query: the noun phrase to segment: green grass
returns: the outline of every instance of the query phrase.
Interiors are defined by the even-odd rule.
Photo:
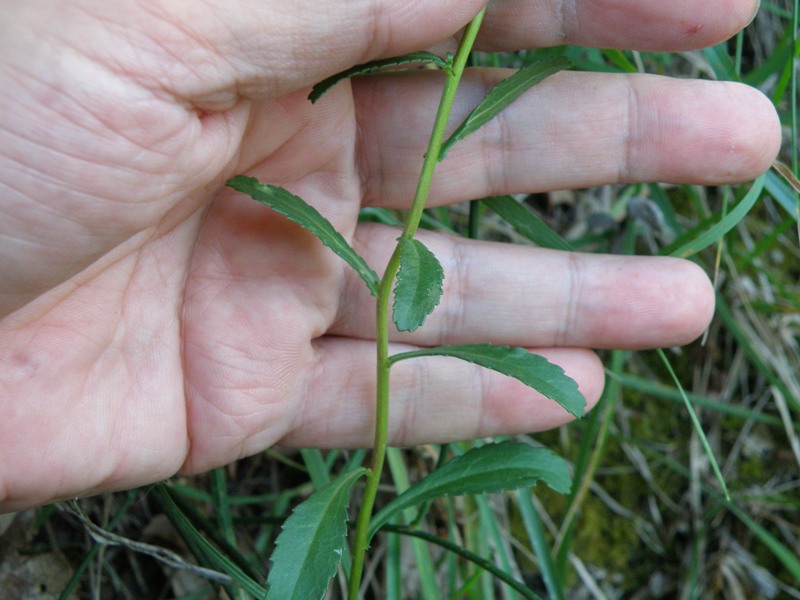
[[[586,419],[557,431],[535,436],[535,442],[550,447],[573,462],[576,481],[571,495],[564,497],[546,490],[437,500],[421,511],[409,509],[387,534],[376,537],[365,573],[365,596],[379,598],[459,598],[472,599],[634,597],[730,598],[740,589],[746,598],[800,597],[800,343],[800,249],[797,194],[776,173],[768,173],[759,192],[751,184],[714,189],[689,186],[623,185],[524,199],[533,219],[509,223],[487,207],[478,213],[475,205],[425,211],[423,227],[523,243],[559,244],[559,238],[584,251],[690,255],[710,274],[717,272],[718,312],[704,342],[665,352],[668,369],[656,353],[608,352],[608,385],[600,404]],[[54,511],[42,511],[39,540],[61,548],[75,564],[76,576],[63,597],[78,589],[80,597],[149,598],[212,598],[223,588],[234,599],[259,594],[280,523],[297,503],[336,474],[364,463],[365,452],[270,451],[205,476],[178,479],[166,485],[81,501],[82,510],[97,524],[127,539],[170,548],[201,567],[220,573],[221,581],[210,581],[198,572],[176,580],[175,570],[133,545],[99,546],[77,522]],[[564,52],[581,70],[660,73],[680,76],[740,80],[760,88],[773,100],[790,135],[780,159],[797,173],[797,73],[791,58],[799,56],[796,6],[787,0],[763,2],[760,16],[742,36],[709,50],[682,54],[646,53],[560,48],[501,57],[477,56],[478,63],[523,65],[535,57]],[[441,456],[464,453],[472,443],[448,447],[427,446],[389,452],[384,488],[399,492],[433,468]],[[636,218],[633,202],[645,195],[663,230]],[[529,587],[531,597],[499,582],[491,570],[501,570]],[[369,208],[363,218],[396,223],[397,214]],[[589,217],[603,212],[610,205],[615,219],[598,228]],[[683,392],[697,414],[703,435],[693,426],[683,401]],[[344,577],[333,580],[331,598],[343,597]],[[715,461],[731,497],[727,502],[714,469]],[[447,542],[463,546],[462,554],[453,552]]]

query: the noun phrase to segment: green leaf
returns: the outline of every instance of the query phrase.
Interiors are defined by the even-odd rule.
[[[552,56],[533,63],[519,70],[493,87],[478,105],[443,144],[439,156],[439,160],[444,159],[452,146],[458,141],[477,130],[499,113],[526,91],[549,76],[559,71],[570,68],[573,64],[563,56]]]
[[[311,600],[324,598],[330,580],[334,575],[344,552],[347,529],[347,509],[350,490],[358,479],[368,471],[364,468],[358,468],[346,473],[320,489],[295,508],[291,516],[286,520],[276,541],[276,548],[271,557],[272,564],[268,578],[268,592],[266,600]]]
[[[399,331],[412,331],[421,326],[426,318],[438,304],[442,294],[444,274],[443,270],[435,255],[416,239],[399,238],[400,250],[400,262],[394,294],[393,315],[394,322]]]
[[[567,493],[571,486],[570,469],[566,461],[545,448],[538,448],[522,443],[489,444],[473,449],[443,465],[390,502],[373,517],[370,524],[370,537],[393,517],[405,509],[439,497],[469,494],[494,493],[521,488],[529,488],[541,480],[558,493]]]
[[[666,368],[682,397],[684,404],[703,447],[712,469],[716,476],[720,485],[726,500],[730,500],[730,495],[723,475],[706,436],[701,423],[688,397],[683,388],[677,375],[663,350],[659,348],[655,350]]]
[[[347,242],[341,234],[312,206],[299,197],[278,186],[261,183],[256,178],[239,175],[228,180],[227,185],[232,188],[248,195],[302,226],[316,236],[322,243],[330,248],[343,259],[358,273],[373,295],[377,295],[379,280],[377,275]]]
[[[761,542],[767,546],[774,556],[778,559],[797,581],[800,581],[800,560],[797,556],[796,550],[786,546],[766,529],[749,516],[746,512],[731,502],[727,502],[726,506],[732,512],[750,529],[753,534],[759,538]]]
[[[471,344],[467,345],[433,347],[396,354],[390,357],[391,364],[403,360],[426,356],[448,356],[458,358],[490,369],[515,378],[525,384],[560,404],[563,408],[576,417],[584,416],[585,409],[585,401],[575,381],[568,377],[560,367],[549,362],[543,357],[529,352],[523,348],[488,344]]]
[[[314,85],[307,99],[314,103],[341,80],[353,77],[366,75],[386,69],[411,63],[422,64],[433,64],[445,70],[450,69],[450,63],[438,56],[428,51],[421,51],[399,56],[378,60],[356,65],[351,68],[333,75]]]
[[[565,595],[562,584],[561,578],[556,570],[551,550],[546,535],[546,529],[538,512],[534,506],[531,496],[526,490],[517,490],[515,494],[517,501],[517,506],[529,539],[530,546],[536,557],[542,579],[548,592],[548,597],[552,600],[565,600]]]
[[[519,233],[532,242],[543,248],[568,251],[574,251],[573,246],[566,241],[546,224],[536,215],[511,196],[487,197],[480,201],[506,221]]]
[[[180,509],[164,484],[156,484],[151,491],[163,508],[168,518],[199,561],[230,576],[233,581],[250,594],[258,598],[263,597],[265,589],[255,581],[227,556],[209,542]]]
[[[717,80],[741,81],[734,64],[729,53],[727,41],[720,44],[703,49],[702,52],[713,72]]]
[[[751,188],[734,209],[712,226],[704,228],[700,235],[670,252],[671,256],[686,258],[692,256],[720,239],[743,219],[759,198],[763,189],[766,176],[765,173],[755,180]]]
[[[448,539],[424,531],[391,524],[384,524],[382,531],[410,537],[414,539],[423,540],[429,544],[434,544],[476,565],[491,574],[496,578],[529,600],[541,600],[536,594],[523,583],[516,580],[512,574],[506,572],[499,568],[492,562],[476,553],[471,551]]]

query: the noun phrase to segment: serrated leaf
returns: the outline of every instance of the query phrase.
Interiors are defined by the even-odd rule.
[[[449,63],[435,54],[425,51],[420,51],[400,56],[377,60],[357,65],[333,75],[314,85],[308,98],[313,104],[323,95],[339,82],[348,78],[366,75],[390,68],[412,63],[423,64],[434,64],[445,70],[450,68]]]
[[[320,489],[295,508],[290,517],[286,520],[276,541],[276,548],[271,557],[272,564],[268,578],[268,592],[265,600],[312,600],[324,598],[329,582],[334,575],[343,555],[347,530],[347,510],[350,490],[358,479],[368,471],[364,467],[346,473]]]
[[[434,347],[396,354],[390,357],[391,364],[403,360],[427,356],[450,356],[476,364],[514,378],[560,404],[563,408],[576,417],[584,416],[585,409],[585,400],[579,391],[576,382],[566,375],[562,368],[549,362],[543,357],[529,352],[523,348],[489,344],[469,344],[465,345]]]
[[[549,76],[559,71],[570,68],[572,64],[568,59],[562,56],[555,56],[545,58],[519,70],[492,88],[478,105],[466,118],[443,144],[440,151],[439,160],[444,159],[452,146],[457,142],[478,129],[499,113],[526,91]]]
[[[570,468],[565,460],[546,449],[519,443],[489,444],[473,449],[443,465],[390,502],[372,518],[369,531],[370,537],[394,516],[408,508],[444,496],[453,496],[469,494],[494,493],[533,486],[541,480],[557,492],[568,493],[571,486]]]
[[[517,232],[540,247],[573,252],[574,248],[557,233],[553,230],[536,215],[511,196],[502,196],[482,199],[483,203],[511,225]]]
[[[259,182],[256,178],[240,175],[229,179],[226,185],[251,197],[259,202],[268,206],[314,234],[320,241],[348,263],[360,276],[372,294],[377,295],[379,280],[377,275],[355,251],[329,221],[312,206],[299,197],[280,187]]]
[[[413,331],[419,327],[438,304],[442,294],[444,274],[442,267],[433,253],[421,242],[415,239],[398,238],[401,247],[400,262],[394,294],[393,313],[393,320],[399,331]]]

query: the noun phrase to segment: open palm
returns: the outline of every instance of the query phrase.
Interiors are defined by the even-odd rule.
[[[200,3],[185,14],[158,2],[104,3],[88,1],[8,8],[4,17],[2,89],[0,245],[0,510],[151,482],[177,472],[206,470],[279,443],[323,447],[367,445],[371,439],[374,367],[373,304],[360,279],[313,237],[268,209],[222,186],[229,176],[243,172],[285,187],[317,207],[379,272],[399,232],[389,227],[356,223],[361,206],[406,207],[411,197],[442,82],[437,73],[421,72],[342,83],[313,107],[306,99],[309,84],[357,62],[446,43],[478,11],[480,2],[302,2],[288,14],[281,3]],[[769,102],[742,85],[570,73],[552,77],[452,151],[435,178],[430,202],[441,205],[491,195],[640,180],[716,183],[749,178],[766,168],[777,150],[779,127]],[[713,310],[713,295],[702,271],[682,261],[575,255],[423,234],[445,267],[445,292],[442,304],[418,333],[394,335],[396,347],[487,341],[531,347],[563,366],[592,404],[603,389],[603,368],[589,348],[666,346],[686,342],[702,332]],[[515,382],[458,361],[438,359],[400,363],[393,371],[392,443],[405,444],[537,430],[567,421],[566,412]],[[503,3],[489,9],[483,45],[507,48],[560,43],[667,49],[694,47],[721,40],[745,23],[753,3],[720,0],[685,9],[656,2],[617,2],[622,10],[604,12],[588,0],[563,13],[532,6],[522,16]],[[506,71],[473,69],[465,78],[455,111],[464,115]]]

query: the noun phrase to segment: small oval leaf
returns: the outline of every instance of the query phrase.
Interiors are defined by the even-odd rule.
[[[494,493],[530,487],[541,481],[559,493],[568,493],[571,486],[570,467],[566,461],[549,450],[520,443],[485,444],[487,445],[472,449],[437,469],[390,502],[372,518],[369,531],[370,537],[394,516],[408,508],[439,497],[469,494]]]
[[[226,185],[251,197],[259,202],[268,206],[309,231],[350,265],[358,273],[373,295],[377,295],[379,280],[377,275],[355,251],[329,221],[314,208],[299,197],[280,187],[259,182],[256,178],[240,175],[229,179]]]
[[[268,592],[265,600],[309,600],[322,599],[326,593],[329,581],[334,575],[343,555],[347,530],[347,509],[350,490],[358,479],[368,471],[364,468],[359,468],[342,475],[317,491],[294,509],[290,517],[286,520],[276,541],[276,548],[271,557],[272,564],[268,578]]]
[[[377,60],[357,65],[333,75],[314,85],[308,98],[313,104],[323,95],[339,82],[348,78],[366,75],[397,66],[414,63],[421,65],[426,64],[433,64],[445,70],[450,69],[450,64],[445,60],[435,54],[425,51],[421,51],[400,56]]]
[[[465,345],[434,347],[396,354],[390,357],[391,364],[408,359],[427,356],[450,356],[476,364],[514,378],[560,404],[563,408],[576,417],[584,416],[586,402],[575,381],[566,375],[562,368],[549,362],[543,357],[532,353],[523,348],[488,344],[469,344]]]
[[[419,327],[438,304],[442,294],[444,274],[442,267],[433,253],[418,240],[399,238],[398,241],[401,245],[400,264],[394,294],[393,319],[398,331],[413,331]]]
[[[570,68],[572,64],[568,59],[562,56],[553,56],[538,61],[519,70],[493,87],[478,105],[467,117],[443,144],[440,151],[439,160],[444,159],[452,146],[457,142],[478,129],[503,110],[526,91],[549,76],[559,71]]]

